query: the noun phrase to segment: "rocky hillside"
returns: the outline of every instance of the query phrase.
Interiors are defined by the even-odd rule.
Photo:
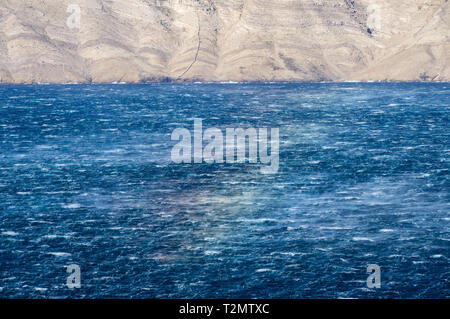
[[[56,82],[140,82],[173,80],[206,81],[241,81],[246,80],[269,81],[340,81],[351,80],[450,81],[450,1],[446,0],[0,0],[0,83]]]

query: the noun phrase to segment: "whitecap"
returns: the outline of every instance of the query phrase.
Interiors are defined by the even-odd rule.
[[[52,255],[56,257],[70,257],[71,255],[70,253],[60,252],[51,252],[47,254]]]
[[[258,269],[254,272],[258,273],[267,272],[271,272],[274,270],[266,268],[260,268],[262,269]]]
[[[352,240],[355,241],[368,241],[373,242],[373,240],[369,238],[365,237],[353,237]]]
[[[205,251],[204,254],[207,255],[217,255],[221,253],[219,251],[211,250],[207,250],[209,251]]]
[[[6,231],[1,233],[3,234],[1,235],[10,236],[18,236],[19,234],[19,233],[12,231]]]
[[[70,209],[76,209],[81,207],[81,205],[76,203],[71,203],[73,204],[63,205],[62,206],[63,208]]]

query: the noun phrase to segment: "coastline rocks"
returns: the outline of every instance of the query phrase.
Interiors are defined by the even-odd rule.
[[[39,1],[4,0],[0,6],[0,83],[148,82],[161,81],[450,81],[450,2],[446,0],[401,0],[397,2],[369,0],[307,0],[303,1],[285,0],[64,0]]]

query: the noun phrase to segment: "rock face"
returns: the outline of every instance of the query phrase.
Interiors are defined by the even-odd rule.
[[[44,0],[0,0],[0,82],[7,83],[116,82],[141,82],[175,80],[204,81],[343,81],[349,80],[426,81],[450,81],[450,0],[444,0]]]

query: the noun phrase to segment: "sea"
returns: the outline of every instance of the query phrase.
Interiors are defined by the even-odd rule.
[[[450,83],[162,83],[144,84],[0,85],[0,298],[398,298],[450,298]],[[176,143],[170,136],[179,127],[193,132],[194,119],[201,119],[204,128],[279,128],[279,170],[272,174],[261,174],[261,163],[175,163],[170,156]],[[379,286],[369,285],[376,274]],[[73,264],[80,270],[72,274]]]

